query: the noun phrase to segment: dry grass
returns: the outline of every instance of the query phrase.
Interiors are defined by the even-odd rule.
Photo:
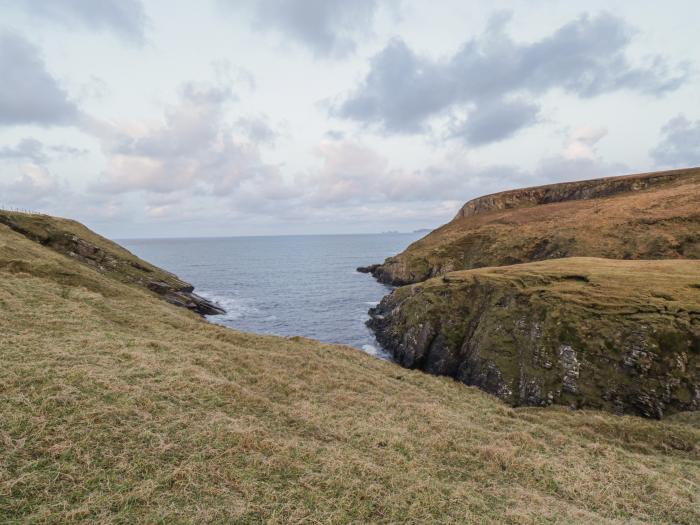
[[[93,263],[100,271],[123,282],[143,285],[150,281],[164,281],[176,289],[188,285],[174,275],[139,258],[118,244],[97,234],[76,221],[42,214],[26,213],[0,210],[0,225],[6,225],[22,233],[26,236],[61,253],[68,253],[77,248],[72,238],[79,239],[87,245],[89,250],[97,249],[100,253],[90,254]]]
[[[609,197],[569,201],[486,212],[466,217],[458,217],[409,246],[403,253],[387,259],[380,270],[383,280],[400,284],[419,282],[433,276],[459,270],[489,266],[501,266],[547,259],[579,256],[618,259],[700,259],[700,167],[683,173],[673,182],[642,191],[617,194]],[[515,190],[508,195],[519,193]]]
[[[0,520],[4,523],[217,523],[362,523],[366,522],[455,523],[693,523],[700,521],[700,427],[695,417],[683,415],[665,423],[568,409],[510,409],[486,394],[448,379],[405,370],[346,347],[240,333],[207,323],[188,312],[168,305],[143,290],[120,283],[46,249],[0,226]]]

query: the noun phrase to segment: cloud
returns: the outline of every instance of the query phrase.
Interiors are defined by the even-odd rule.
[[[380,204],[388,206],[398,206],[402,204],[463,202],[477,196],[515,188],[545,184],[562,181],[579,180],[622,174],[630,170],[623,164],[606,162],[597,152],[597,143],[608,133],[604,127],[580,126],[569,133],[560,152],[543,159],[529,171],[514,164],[475,164],[464,151],[456,149],[440,160],[418,169],[409,170],[391,166],[389,160],[365,144],[348,139],[324,140],[316,150],[321,163],[317,168],[298,178],[296,184],[307,189],[304,195],[305,208],[328,208],[351,205],[359,206]]]
[[[37,49],[20,35],[7,31],[0,31],[0,74],[2,78],[0,85],[0,125],[11,125],[34,124],[46,126],[55,125],[66,125],[75,123],[78,116],[78,110],[74,102],[69,99],[68,95],[55,78],[47,71],[46,66]]]
[[[270,124],[269,119],[266,115],[259,114],[253,116],[241,117],[236,121],[236,125],[252,142],[260,144],[266,143],[273,144],[280,135]]]
[[[46,146],[41,142],[33,138],[23,138],[14,146],[6,146],[0,147],[0,160],[29,160],[36,164],[44,164],[49,161],[51,157],[50,153],[55,154],[54,156],[82,156],[88,154],[87,150],[63,145]]]
[[[496,100],[485,102],[476,106],[474,110],[469,113],[468,118],[453,129],[453,134],[461,137],[468,143],[476,146],[503,140],[512,136],[520,130],[537,122],[540,109],[536,104],[522,100]]]
[[[700,119],[693,122],[682,115],[678,115],[667,122],[662,129],[662,141],[651,153],[657,165],[681,167],[692,166],[700,166]]]
[[[0,191],[5,205],[9,205],[13,207],[27,207],[35,211],[41,211],[38,209],[64,190],[58,178],[54,175],[44,166],[30,162],[21,165],[19,169],[19,176],[14,180],[8,183],[0,184]]]
[[[374,126],[387,133],[417,133],[425,131],[434,117],[467,112],[469,116],[457,134],[471,144],[483,144],[500,140],[537,121],[538,106],[523,96],[539,97],[556,88],[584,99],[624,89],[655,96],[677,89],[688,78],[687,66],[681,65],[675,74],[665,58],[657,56],[644,65],[632,64],[624,54],[634,33],[620,18],[604,13],[596,16],[582,15],[541,40],[530,43],[517,43],[504,31],[508,16],[500,15],[493,18],[484,34],[463,44],[455,54],[445,59],[434,59],[417,54],[401,39],[394,39],[370,61],[370,69],[363,82],[334,108],[338,116]]]
[[[359,37],[367,34],[372,25],[379,4],[378,0],[242,0],[232,4],[222,0],[222,4],[246,8],[252,11],[255,22],[260,29],[277,31],[287,38],[292,38],[306,47],[319,57],[342,57],[354,52]]]
[[[347,139],[322,141],[316,152],[321,162],[319,167],[298,178],[297,184],[307,189],[305,197],[307,207],[321,208],[347,204],[362,205],[382,203],[394,205],[398,203],[437,202],[455,199],[491,185],[493,180],[501,184],[520,177],[521,171],[511,166],[480,166],[472,164],[462,155],[449,155],[442,161],[420,169],[410,170],[392,167],[386,158],[363,143]]]
[[[99,31],[109,31],[140,44],[144,41],[147,18],[142,2],[138,0],[40,0],[0,0],[0,6],[4,9],[12,7],[20,8],[34,18],[52,21],[72,28],[81,26],[88,29]]]
[[[0,159],[9,160],[23,160],[28,159],[33,161],[36,163],[42,163],[47,162],[48,158],[44,150],[43,144],[38,140],[31,138],[24,138],[15,146],[5,146],[0,148]]]
[[[102,191],[122,193],[137,191],[169,193],[185,190],[206,194],[227,195],[235,191],[246,179],[275,177],[277,168],[261,161],[257,144],[234,136],[232,128],[224,122],[225,105],[234,98],[228,89],[188,84],[183,88],[180,102],[167,110],[163,122],[156,125],[118,125],[93,122],[89,129],[102,141],[102,148],[109,160],[109,166],[96,188]]]
[[[598,143],[608,132],[607,128],[603,127],[582,126],[574,129],[570,134],[568,138],[567,143],[562,154],[564,158],[569,160],[584,159],[593,159],[597,156],[596,147]]]

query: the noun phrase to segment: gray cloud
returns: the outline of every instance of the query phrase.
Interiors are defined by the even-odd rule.
[[[4,9],[11,7],[21,8],[32,17],[53,21],[71,27],[83,26],[88,29],[100,31],[109,31],[137,42],[143,42],[147,20],[143,4],[140,0],[33,0],[0,0],[0,6]]]
[[[39,54],[39,50],[18,34],[4,30],[0,35],[0,75],[3,79],[0,83],[0,125],[36,124],[41,125],[62,125],[74,123],[78,115],[77,107],[69,98],[67,93],[47,70],[44,62]]]
[[[46,146],[41,142],[33,138],[23,138],[14,146],[6,146],[0,147],[0,159],[17,161],[28,160],[38,164],[45,164],[53,156],[82,156],[88,154],[87,150],[63,145]]]
[[[474,110],[470,112],[466,120],[453,128],[454,135],[462,137],[468,143],[474,145],[480,145],[499,141],[514,135],[518,131],[537,122],[540,107],[533,103],[522,100],[497,100],[485,102],[476,106]]]
[[[48,157],[45,152],[43,144],[38,140],[31,138],[24,138],[15,146],[5,146],[0,149],[0,159],[13,160],[31,160],[37,163],[43,163],[47,161]]]
[[[493,18],[484,34],[465,43],[458,52],[446,59],[436,60],[416,54],[402,40],[394,39],[371,61],[370,70],[362,84],[334,110],[339,116],[377,126],[388,133],[415,133],[424,131],[432,117],[452,114],[456,111],[474,107],[470,114],[476,122],[464,122],[462,136],[470,143],[481,144],[508,137],[519,129],[536,121],[537,105],[522,99],[522,95],[540,96],[556,88],[585,99],[624,88],[648,95],[658,96],[678,88],[688,77],[687,66],[681,65],[678,73],[673,73],[664,57],[654,57],[645,65],[632,65],[624,53],[632,38],[632,31],[621,19],[605,13],[593,17],[584,15],[563,26],[547,37],[532,43],[517,43],[505,33],[506,16],[500,15]]]
[[[357,38],[370,30],[379,4],[378,0],[240,0],[232,3],[221,0],[223,4],[244,7],[252,10],[256,24],[262,29],[277,31],[300,42],[318,56],[330,56],[341,57],[347,55],[355,50]]]
[[[252,116],[244,117],[237,120],[236,125],[252,142],[260,144],[266,143],[273,144],[280,134],[270,125],[268,116],[261,114]]]
[[[700,119],[692,122],[682,115],[679,115],[668,122],[662,129],[662,141],[652,152],[652,156],[658,165],[679,167],[694,166],[700,166]]]

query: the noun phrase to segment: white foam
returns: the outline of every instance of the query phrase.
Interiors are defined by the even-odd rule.
[[[243,299],[232,297],[225,297],[203,291],[197,293],[215,303],[226,311],[226,313],[221,315],[211,317],[212,320],[217,321],[234,321],[257,313],[260,311],[255,307],[246,303],[247,301]]]
[[[361,347],[364,352],[368,354],[377,357],[381,357],[380,352],[375,346],[368,344],[366,344]]]

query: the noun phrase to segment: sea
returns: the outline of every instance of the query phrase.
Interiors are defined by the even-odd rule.
[[[388,357],[364,323],[369,319],[367,311],[391,291],[391,287],[379,283],[370,275],[357,272],[356,267],[382,262],[386,257],[399,253],[426,233],[386,233],[382,234],[278,236],[263,236],[208,238],[129,239],[118,241],[137,256],[173,273],[195,286],[195,292],[217,303],[227,311],[225,315],[208,317],[210,321],[243,331],[284,336],[303,336],[331,343],[346,344],[381,358]]]

